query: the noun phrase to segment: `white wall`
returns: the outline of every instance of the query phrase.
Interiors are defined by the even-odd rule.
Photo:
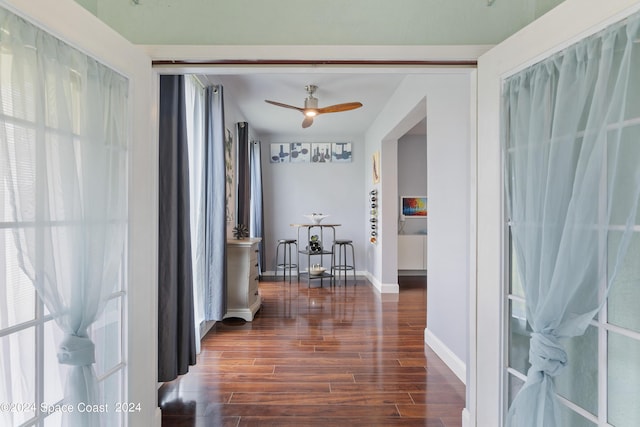
[[[448,356],[439,353],[461,380],[466,382],[466,366],[468,342],[468,312],[467,305],[469,277],[470,207],[470,150],[471,146],[470,125],[470,75],[463,75],[444,90],[442,104],[427,108],[427,140],[429,215],[429,249],[427,255],[428,282],[427,337],[434,337],[434,343],[428,342],[433,347],[439,340],[446,348]],[[432,128],[435,123],[440,123],[436,128]]]
[[[382,158],[381,183],[379,187],[382,209],[380,245],[372,246],[367,268],[372,275],[372,282],[381,290],[397,288],[397,260],[395,254],[397,247],[397,153],[389,147],[397,145],[397,140],[423,118],[427,116],[427,173],[429,204],[428,296],[427,329],[435,349],[463,380],[468,342],[468,319],[467,304],[470,256],[469,251],[470,195],[469,156],[471,145],[471,91],[473,70],[467,69],[435,70],[431,73],[406,77],[366,135],[367,159],[377,150],[381,150]],[[372,185],[370,177],[367,186]]]
[[[276,243],[279,238],[297,238],[296,229],[289,224],[310,222],[303,215],[313,213],[321,213],[329,215],[322,223],[342,224],[336,230],[336,238],[352,239],[354,244],[357,270],[364,270],[364,247],[368,242],[362,226],[369,214],[364,215],[367,190],[364,185],[364,145],[362,137],[346,136],[310,136],[307,140],[293,139],[285,135],[278,135],[262,140],[265,236],[266,271],[274,271]],[[269,144],[276,143],[305,142],[352,142],[352,162],[336,163],[270,163],[269,154]],[[306,245],[306,234],[301,235],[299,245],[302,250]],[[324,256],[325,267],[329,265],[330,257]],[[331,244],[330,238],[325,237],[324,246]],[[306,268],[306,258],[301,260],[301,268]],[[319,262],[316,256],[311,263]]]

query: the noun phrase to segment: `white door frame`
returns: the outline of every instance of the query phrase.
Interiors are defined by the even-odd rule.
[[[504,338],[505,326],[505,285],[504,274],[506,250],[502,166],[500,146],[500,116],[501,86],[505,78],[555,53],[640,9],[640,0],[566,0],[554,9],[480,57],[478,63],[478,123],[477,168],[477,248],[477,283],[470,293],[472,308],[476,309],[475,334],[471,334],[470,348],[475,354],[472,360],[468,409],[474,408],[469,414],[467,427],[476,426],[502,426],[505,408],[503,392],[504,388],[505,348]]]
[[[0,0],[0,5],[33,23],[127,77],[130,83],[131,139],[129,173],[128,282],[126,324],[124,332],[126,341],[125,361],[128,365],[128,385],[126,401],[140,405],[141,411],[131,413],[127,422],[132,426],[160,426],[160,421],[157,400],[157,176],[157,83],[151,70],[151,60],[143,50],[130,43],[73,0]]]

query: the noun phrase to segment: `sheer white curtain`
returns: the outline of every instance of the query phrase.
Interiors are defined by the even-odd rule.
[[[194,292],[194,318],[196,335],[196,352],[200,353],[200,324],[205,321],[204,307],[205,287],[205,199],[205,162],[206,156],[204,134],[204,114],[205,90],[195,76],[185,76],[185,94],[189,166],[191,236]]]
[[[527,320],[532,329],[527,380],[512,404],[507,421],[510,426],[554,427],[560,424],[554,379],[570,361],[564,348],[564,339],[582,334],[601,306],[626,252],[637,212],[640,189],[640,117],[638,85],[631,84],[638,74],[631,72],[640,66],[640,15],[637,14],[508,79],[505,83],[503,101],[507,204],[511,223],[513,249],[525,294]]]
[[[261,145],[260,141],[252,141],[250,144],[250,202],[250,236],[262,238],[259,244],[259,252],[258,261],[259,265],[258,272],[261,275],[265,267],[265,258],[264,249],[265,245],[264,238],[264,218],[263,195],[262,172],[262,166]]]
[[[59,347],[58,362],[69,366],[64,400],[70,405],[100,403],[94,367],[95,345],[88,335],[91,324],[98,318],[119,280],[125,247],[127,219],[127,173],[128,83],[126,79],[89,57],[7,11],[0,9],[0,41],[2,82],[10,81],[10,87],[3,86],[0,95],[0,153],[3,178],[13,220],[23,226],[15,228],[14,241],[20,267],[31,282],[64,335]],[[76,411],[62,421],[65,426],[93,426],[101,424],[99,414]]]

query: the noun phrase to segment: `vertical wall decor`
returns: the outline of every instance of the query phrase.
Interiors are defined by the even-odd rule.
[[[233,139],[231,131],[229,129],[225,129],[225,156],[226,190],[226,221],[229,223],[234,221],[234,196],[234,188],[233,184],[234,176],[234,164]]]
[[[377,151],[373,154],[372,161],[372,180],[374,184],[376,184],[380,182],[380,153],[381,152]]]
[[[369,203],[370,201],[370,243],[375,244],[377,243],[377,237],[378,231],[377,226],[378,198],[376,189],[372,189],[369,194],[370,198]]]

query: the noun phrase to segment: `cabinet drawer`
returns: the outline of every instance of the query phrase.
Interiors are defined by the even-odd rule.
[[[258,294],[258,242],[251,242],[246,240],[240,241],[228,241],[227,248],[227,311],[224,317],[241,317],[248,321],[252,320],[255,313],[259,308],[260,298]]]
[[[259,277],[257,267],[251,267],[249,275],[247,279],[249,284],[250,289],[252,287],[258,288],[257,287]]]

